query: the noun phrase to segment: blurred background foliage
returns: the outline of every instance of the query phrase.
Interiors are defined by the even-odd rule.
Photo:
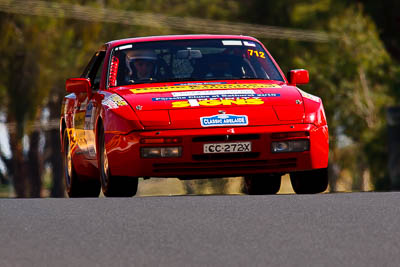
[[[388,156],[386,108],[398,103],[400,98],[400,17],[399,12],[400,2],[394,0],[382,1],[362,0],[356,1],[334,0],[283,0],[279,1],[257,0],[240,1],[236,0],[139,0],[133,1],[111,0],[56,0],[48,3],[60,3],[112,10],[131,11],[172,16],[183,18],[193,18],[281,27],[293,29],[323,31],[336,37],[327,42],[312,42],[283,39],[258,38],[265,44],[284,72],[297,68],[309,69],[311,82],[301,89],[323,98],[330,129],[330,159],[331,191],[343,190],[339,183],[346,178],[351,190],[390,190],[390,181],[388,177]],[[60,114],[61,100],[65,93],[64,83],[67,77],[78,77],[96,49],[109,40],[139,36],[196,33],[208,33],[161,26],[131,25],[71,18],[61,16],[20,14],[0,9],[0,67],[0,118],[4,124],[3,135],[8,136],[2,140],[0,154],[1,159],[0,192],[7,196],[25,197],[64,197],[63,176],[57,122]],[[1,0],[0,4],[11,4],[16,1]],[[186,186],[186,192],[194,191]]]

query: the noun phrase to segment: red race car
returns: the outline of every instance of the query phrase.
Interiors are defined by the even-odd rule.
[[[287,79],[264,46],[256,39],[251,37],[228,35],[178,35],[124,39],[106,43],[93,56],[80,78],[71,78],[66,81],[66,89],[69,94],[63,100],[60,130],[65,166],[65,173],[67,192],[70,197],[98,197],[101,188],[106,197],[129,197],[136,194],[139,177],[176,177],[183,179],[230,177],[244,176],[248,194],[273,194],[279,192],[282,174],[289,173],[295,193],[318,193],[326,190],[328,183],[328,128],[321,99],[298,89],[296,85],[309,83],[308,71],[301,69],[291,70]]]

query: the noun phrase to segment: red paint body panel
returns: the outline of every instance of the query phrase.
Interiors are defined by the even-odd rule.
[[[78,174],[99,179],[97,142],[99,123],[103,125],[105,133],[105,141],[111,175],[119,176],[146,177],[177,177],[200,176],[214,177],[237,176],[260,173],[288,173],[296,171],[326,168],[328,164],[329,145],[328,140],[328,128],[321,99],[301,91],[293,84],[289,84],[279,67],[262,44],[253,37],[225,35],[184,35],[180,36],[162,36],[124,39],[107,43],[97,52],[104,56],[100,84],[90,93],[71,93],[64,98],[60,130],[61,136],[64,123],[70,135],[73,164]],[[115,60],[111,63],[113,52],[118,47],[130,44],[174,40],[200,40],[204,39],[240,40],[257,43],[261,45],[281,76],[281,80],[242,79],[212,80],[196,80],[181,82],[146,83],[109,87],[108,79],[116,80],[118,73],[117,64],[123,64],[121,60]],[[307,131],[307,136],[291,138],[285,140],[308,139],[311,144],[308,152],[271,153],[271,144],[272,140],[270,135],[274,133]],[[223,142],[251,142],[252,151],[245,153],[206,154],[203,150],[203,145]],[[141,149],[145,147],[181,147],[183,156],[176,158],[141,158]],[[246,117],[247,122],[240,125],[205,125],[204,119],[222,114]],[[177,138],[181,141],[176,144],[141,144],[141,138]],[[308,80],[308,71],[296,70],[291,73],[301,84]]]
[[[200,175],[211,176],[238,176],[253,173],[270,173],[279,172],[284,173],[292,171],[308,170],[327,167],[328,159],[327,127],[316,127],[310,124],[297,124],[294,129],[287,125],[234,128],[237,136],[244,136],[243,140],[250,140],[255,148],[254,152],[258,155],[245,155],[241,158],[231,158],[229,154],[224,158],[212,160],[203,157],[202,148],[204,143],[219,143],[215,141],[205,141],[193,142],[194,139],[201,137],[226,135],[228,128],[203,129],[200,136],[198,130],[176,130],[164,131],[157,135],[155,131],[145,132],[136,132],[126,135],[119,135],[109,134],[107,138],[109,146],[109,160],[114,163],[111,170],[112,175],[124,175],[159,177],[194,176]],[[182,137],[183,156],[178,159],[142,159],[137,155],[140,155],[140,147],[150,147],[155,145],[143,145],[139,143],[141,137]],[[311,150],[299,153],[280,153],[274,154],[270,151],[271,133],[280,132],[290,132],[293,131],[310,131]],[[247,139],[245,135],[260,135],[255,139]]]

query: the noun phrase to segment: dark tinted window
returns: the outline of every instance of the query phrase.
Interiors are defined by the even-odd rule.
[[[98,89],[100,85],[100,81],[102,72],[105,55],[105,51],[101,51],[99,52],[98,52],[94,55],[83,73],[81,77],[88,78],[90,78],[93,90],[94,89]]]
[[[148,82],[183,81],[247,79],[262,79],[283,81],[282,77],[272,61],[259,43],[251,41],[241,40],[221,40],[187,40],[135,43],[121,46],[114,49],[113,54],[113,61],[117,68],[116,76],[110,75],[114,80],[110,81],[110,86],[115,86]]]

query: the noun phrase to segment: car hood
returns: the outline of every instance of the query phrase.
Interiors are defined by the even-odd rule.
[[[180,129],[205,127],[274,125],[288,123],[302,122],[304,118],[304,108],[301,94],[297,88],[281,82],[265,81],[246,81],[179,83],[169,83],[121,87],[114,90],[129,103],[136,113],[145,128],[171,128]]]

